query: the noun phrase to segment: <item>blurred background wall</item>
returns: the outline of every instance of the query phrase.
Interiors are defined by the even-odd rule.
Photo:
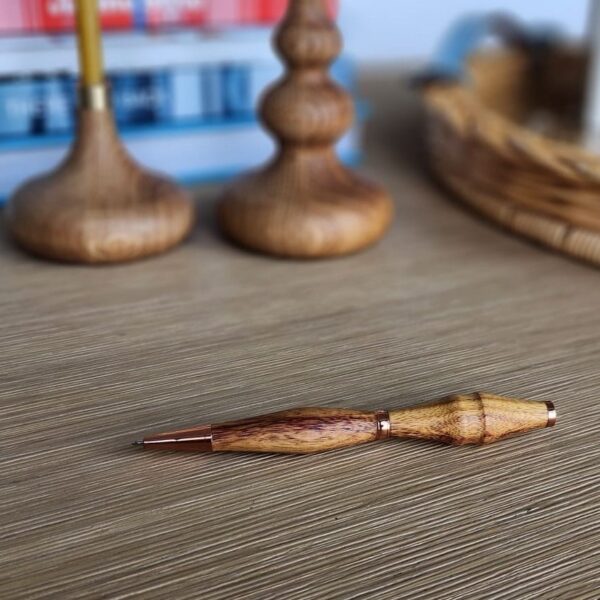
[[[104,46],[116,120],[129,151],[145,166],[163,171],[185,183],[224,180],[265,160],[273,152],[273,143],[257,122],[255,110],[263,89],[281,73],[281,65],[270,48],[271,29],[285,9],[288,0],[99,0],[105,32]],[[77,56],[73,34],[73,0],[0,0],[0,204],[26,179],[54,167],[65,156],[73,136],[76,119]],[[332,11],[341,10],[339,21],[345,40],[345,52],[332,68],[333,76],[355,96],[358,118],[355,126],[337,146],[342,159],[353,164],[361,159],[361,127],[370,110],[358,95],[356,84],[358,72],[386,65],[390,77],[399,78],[404,67],[426,61],[448,28],[465,13],[507,11],[528,22],[557,26],[573,36],[583,35],[590,1],[583,0],[327,0]]]
[[[341,22],[344,29],[347,51],[363,64],[386,63],[419,59],[430,54],[451,22],[467,12],[486,12],[500,10],[509,11],[527,21],[557,24],[574,36],[583,35],[590,2],[585,0],[398,0],[341,0]]]

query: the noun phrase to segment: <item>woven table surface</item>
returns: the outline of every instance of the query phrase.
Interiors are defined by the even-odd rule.
[[[201,222],[187,244],[161,257],[129,265],[95,268],[59,265],[26,257],[3,239],[0,244],[0,597],[9,600],[51,598],[257,600],[401,599],[460,600],[597,600],[600,596],[600,280],[598,271],[545,251],[491,227],[452,202],[430,180],[423,168],[416,98],[389,75],[367,80],[364,90],[376,109],[367,137],[365,172],[392,189],[398,213],[394,227],[383,243],[357,256],[321,262],[286,262],[241,252],[220,239],[211,220],[215,188],[200,189]],[[557,427],[481,448],[458,448],[402,439],[312,456],[151,454],[129,446],[140,434],[307,405],[388,410],[472,390],[555,402],[560,412]]]

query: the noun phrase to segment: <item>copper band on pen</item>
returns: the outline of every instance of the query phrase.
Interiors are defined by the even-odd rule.
[[[548,401],[544,404],[546,404],[548,415],[547,427],[552,427],[556,424],[557,420],[557,411],[553,403],[549,401]]]
[[[387,439],[391,437],[391,423],[389,413],[388,411],[377,411],[375,414],[377,427],[376,440],[380,440]]]

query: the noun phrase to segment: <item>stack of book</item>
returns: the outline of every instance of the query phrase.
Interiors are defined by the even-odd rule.
[[[107,30],[158,29],[177,26],[217,28],[225,26],[251,26],[271,24],[280,19],[284,13],[288,0],[98,0],[103,28]],[[0,8],[0,31],[16,33],[42,33],[72,31],[74,24],[74,0],[5,0]],[[328,5],[332,14],[336,12],[338,0],[328,0]]]
[[[281,67],[270,47],[270,25],[285,11],[286,0],[100,0],[105,30],[105,52],[116,120],[128,149],[141,164],[167,173],[185,183],[223,179],[265,161],[273,152],[273,141],[259,126],[256,114],[258,100],[265,88],[281,74]],[[76,111],[77,55],[73,33],[73,0],[12,0],[0,9],[0,68],[0,198],[6,198],[24,179],[54,167],[64,158],[73,136]],[[359,157],[359,124],[340,141],[339,152],[345,162],[356,162]],[[354,64],[344,57],[333,66],[333,76],[353,93],[355,86]]]

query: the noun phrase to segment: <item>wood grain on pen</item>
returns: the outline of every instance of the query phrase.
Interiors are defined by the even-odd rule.
[[[344,409],[324,408],[301,408],[212,426],[213,451],[265,452],[280,453],[308,453],[325,451],[374,441],[377,437],[377,421],[375,413]]]
[[[292,453],[301,454],[326,451],[361,444],[391,437],[415,437],[457,445],[490,443],[511,435],[553,425],[556,417],[553,406],[549,403],[518,400],[480,393],[452,396],[431,404],[393,411],[366,412],[349,409],[323,408],[299,408],[240,420],[161,433],[144,439],[140,444],[148,448],[189,451]]]
[[[513,399],[485,393],[475,393],[467,395],[454,395],[432,404],[407,408],[390,412],[392,437],[416,437],[458,445],[491,443],[509,436],[554,424],[550,415],[552,409],[548,403]]]

